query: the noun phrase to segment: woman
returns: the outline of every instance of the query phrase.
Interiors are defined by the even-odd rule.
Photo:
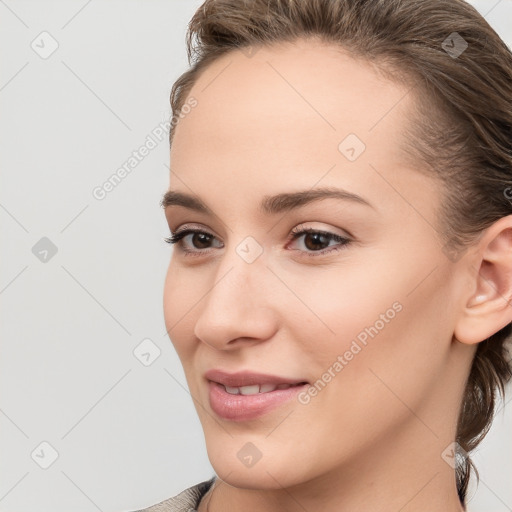
[[[485,435],[491,423],[497,394],[512,375],[507,348],[512,323],[512,54],[479,13],[463,1],[423,0],[206,0],[189,25],[188,48],[192,66],[172,87],[171,102],[177,123],[171,129],[170,187],[162,200],[174,247],[165,285],[164,310],[167,330],[180,358],[205,435],[208,455],[217,475],[146,511],[397,511],[464,511],[472,463],[468,455]]]

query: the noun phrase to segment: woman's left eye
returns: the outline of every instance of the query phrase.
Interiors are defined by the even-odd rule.
[[[342,249],[351,243],[351,239],[332,233],[312,228],[303,229],[299,227],[292,230],[291,242],[292,242],[304,236],[303,244],[307,251],[300,251],[305,252],[307,256],[311,256],[324,255],[328,253]],[[185,255],[203,255],[208,247],[201,247],[201,244],[207,244],[216,239],[213,234],[200,230],[187,228],[181,231],[179,231],[164,239],[166,243],[176,244]],[[187,236],[191,236],[190,240],[193,247],[196,243],[200,244],[200,248],[191,249],[186,247],[185,241]],[[328,250],[326,249],[332,241],[339,243]]]
[[[309,256],[324,255],[331,252],[340,250],[352,243],[350,239],[333,233],[312,228],[308,228],[304,229],[300,228],[296,230],[292,230],[292,242],[304,236],[303,244],[308,250],[312,250],[314,252],[305,252]],[[326,250],[322,247],[318,251],[319,246],[323,246],[333,241],[339,244],[330,247],[330,249]],[[328,248],[329,244],[325,247]]]

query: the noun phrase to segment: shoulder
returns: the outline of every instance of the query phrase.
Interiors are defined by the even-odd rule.
[[[186,489],[177,495],[147,508],[132,512],[192,512],[195,510],[201,499],[208,491],[214,482],[216,477],[215,475],[211,479],[204,481]]]

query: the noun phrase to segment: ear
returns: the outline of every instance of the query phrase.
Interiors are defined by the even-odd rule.
[[[476,344],[486,339],[500,330],[512,321],[512,214],[500,219],[485,230],[477,245],[476,258],[471,264],[475,271],[471,286],[472,292],[456,325],[454,335],[457,340],[466,344]]]

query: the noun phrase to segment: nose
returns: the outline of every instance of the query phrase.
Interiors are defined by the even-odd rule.
[[[212,273],[212,280],[209,284],[209,290],[204,298],[197,307],[201,308],[193,331],[199,340],[218,350],[233,350],[251,343],[259,343],[272,337],[278,326],[278,317],[275,304],[272,303],[272,297],[275,297],[270,286],[276,287],[275,278],[272,284],[273,273],[266,267],[264,258],[260,258],[252,263],[248,263],[238,256],[233,249],[233,254],[225,257],[215,273]]]

